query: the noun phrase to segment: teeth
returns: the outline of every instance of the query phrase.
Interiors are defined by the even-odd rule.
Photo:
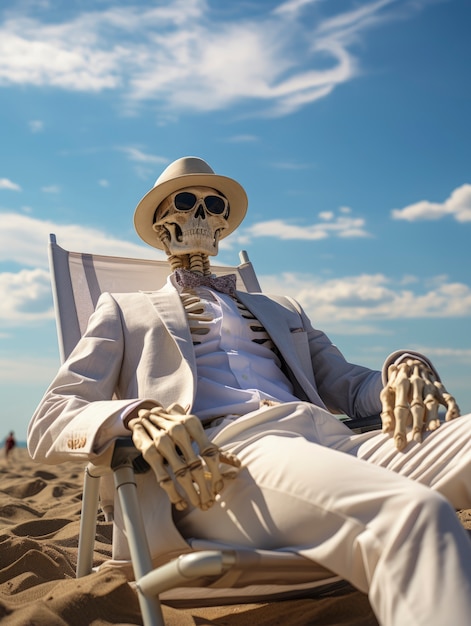
[[[218,243],[222,232],[227,226],[221,225],[220,220],[218,224],[214,223],[210,224],[205,220],[194,219],[186,220],[180,215],[168,215],[165,223],[158,225],[167,233],[168,239],[168,248],[175,254],[185,252],[198,250],[198,251],[213,255],[217,253]]]

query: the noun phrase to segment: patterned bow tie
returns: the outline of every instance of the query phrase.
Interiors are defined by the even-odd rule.
[[[177,283],[183,288],[193,288],[201,286],[212,288],[220,292],[231,296],[235,296],[236,290],[236,274],[230,274],[218,277],[216,276],[204,276],[185,269],[175,269],[174,274]]]

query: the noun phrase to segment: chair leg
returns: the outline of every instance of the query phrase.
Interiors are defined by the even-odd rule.
[[[118,494],[123,515],[125,529],[130,550],[136,583],[143,576],[152,570],[152,563],[137,495],[137,488],[131,463],[118,466],[114,470],[114,476],[115,484]],[[144,626],[164,626],[164,621],[159,599],[157,595],[145,595],[138,586],[138,595]]]
[[[99,500],[99,494],[100,476],[95,476],[91,474],[88,465],[85,470],[84,479],[82,507],[79,538],[76,574],[77,578],[88,575],[92,572],[94,547],[97,521],[97,515]]]

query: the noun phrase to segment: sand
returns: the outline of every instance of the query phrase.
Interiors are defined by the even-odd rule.
[[[104,626],[110,624],[141,624],[138,602],[134,591],[120,572],[108,571],[97,572],[77,580],[75,573],[81,504],[83,465],[70,463],[54,466],[37,464],[30,459],[26,449],[16,448],[7,466],[2,450],[0,462],[0,619],[2,626],[24,625],[33,626]],[[263,625],[372,626],[377,625],[366,596],[343,583],[339,588],[309,598],[254,604],[191,608],[162,607],[167,626],[198,626],[209,624],[221,626]],[[95,550],[95,566],[110,557],[111,541],[111,525],[99,520]],[[465,527],[471,528],[471,510],[459,513]]]

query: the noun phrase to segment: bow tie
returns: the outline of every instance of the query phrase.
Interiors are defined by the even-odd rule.
[[[179,286],[183,288],[193,288],[202,286],[211,288],[222,293],[234,296],[236,292],[236,274],[230,274],[218,277],[219,276],[204,276],[185,269],[176,269],[174,272],[175,279]]]

